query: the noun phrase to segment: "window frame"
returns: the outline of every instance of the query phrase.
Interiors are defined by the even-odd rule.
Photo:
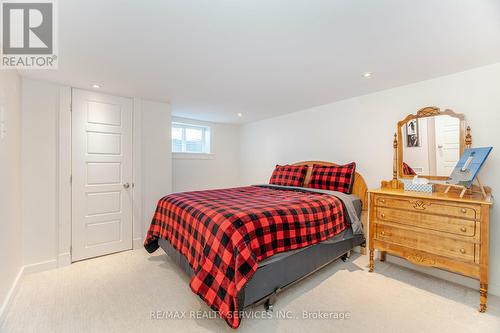
[[[212,154],[212,130],[211,126],[205,124],[201,124],[194,122],[172,120],[171,127],[172,132],[175,127],[182,129],[181,151],[174,151],[174,147],[173,143],[174,139],[171,136],[171,140],[172,146],[171,151],[174,156],[174,158],[178,157],[185,158],[191,158],[210,157]],[[187,147],[186,132],[187,129],[191,129],[202,130],[202,138],[201,142],[202,146],[202,151],[198,152],[192,151],[187,151]]]

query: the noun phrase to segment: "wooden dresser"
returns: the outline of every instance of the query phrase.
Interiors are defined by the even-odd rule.
[[[378,189],[369,191],[370,202],[369,215],[369,231],[370,273],[374,268],[374,249],[380,250],[380,260],[385,260],[386,253],[398,256],[415,264],[434,267],[443,269],[477,279],[480,283],[480,312],[486,311],[488,280],[489,218],[489,213],[492,202],[490,194],[485,200],[481,195],[471,195],[461,198],[457,194],[406,192],[401,189]]]

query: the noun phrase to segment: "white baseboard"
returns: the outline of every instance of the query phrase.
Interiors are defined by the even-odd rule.
[[[24,274],[29,274],[48,270],[53,269],[58,267],[58,262],[55,258],[51,260],[45,261],[37,263],[26,265],[24,267]]]
[[[59,268],[67,266],[71,264],[71,253],[67,252],[68,253],[63,253],[59,254],[58,259],[58,266]]]
[[[12,301],[17,291],[19,284],[19,282],[24,273],[24,267],[25,266],[21,267],[12,285],[7,294],[5,299],[1,305],[0,310],[0,327],[3,322],[7,311],[6,311],[8,307]]]
[[[388,254],[387,257],[387,262],[391,263],[420,272],[445,280],[465,286],[470,288],[479,290],[479,280],[474,279],[457,274],[442,270],[433,268],[414,265],[405,260],[398,257],[392,256]],[[500,285],[490,283],[488,287],[488,293],[493,295],[500,296]]]
[[[141,238],[136,238],[134,239],[133,240],[133,248],[134,250],[143,247],[143,239]]]
[[[67,266],[71,264],[71,253],[60,253],[58,257],[59,258],[36,263],[22,266],[19,271],[10,289],[6,296],[5,300],[1,303],[0,312],[0,326],[4,319],[6,311],[17,291],[18,286],[20,280],[23,275],[40,272],[53,269]],[[133,245],[134,249],[139,248],[143,246],[142,238],[138,238],[133,240]]]

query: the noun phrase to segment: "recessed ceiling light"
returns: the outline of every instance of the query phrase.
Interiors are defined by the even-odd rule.
[[[96,89],[98,89],[102,87],[98,84],[93,84],[92,87]]]
[[[238,113],[237,114],[238,117],[242,117],[244,115],[240,112]]]
[[[369,78],[372,77],[373,73],[371,72],[366,72],[361,75],[365,78]]]

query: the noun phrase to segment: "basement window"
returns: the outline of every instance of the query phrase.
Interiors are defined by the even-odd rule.
[[[210,154],[210,127],[198,125],[174,122],[172,124],[172,152],[175,153],[202,154]]]

